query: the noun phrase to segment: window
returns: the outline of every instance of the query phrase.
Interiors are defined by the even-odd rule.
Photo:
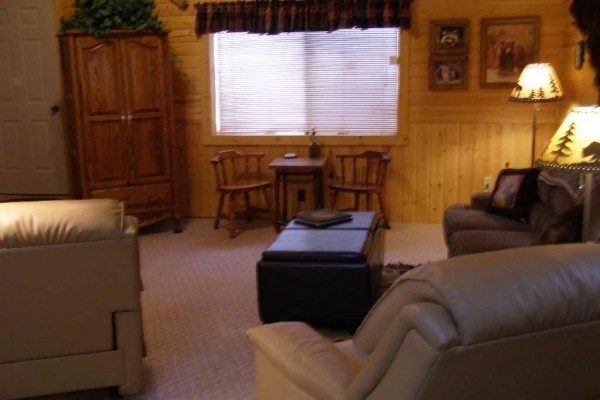
[[[340,30],[332,32],[303,32],[273,35],[260,35],[241,33],[222,33],[213,35],[213,48],[214,120],[217,135],[297,135],[315,127],[320,135],[353,135],[372,136],[395,135],[398,129],[398,69],[397,62],[400,30],[396,28],[378,28],[363,30]]]

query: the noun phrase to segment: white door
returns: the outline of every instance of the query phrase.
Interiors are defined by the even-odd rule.
[[[58,41],[55,35],[53,0],[0,0],[0,194],[66,194],[68,190],[64,142],[60,109],[61,87],[59,71],[59,60]]]

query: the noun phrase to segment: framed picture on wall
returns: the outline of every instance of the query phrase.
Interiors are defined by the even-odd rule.
[[[469,39],[469,20],[432,20],[430,24],[430,54],[454,54],[467,53],[468,51]]]
[[[429,60],[429,90],[459,90],[467,88],[468,76],[468,57],[465,55],[430,55]]]
[[[523,17],[519,18],[504,18],[482,19],[481,24],[481,41],[480,86],[484,88],[510,88],[514,86],[523,69],[527,64],[538,61],[540,21],[540,17]]]

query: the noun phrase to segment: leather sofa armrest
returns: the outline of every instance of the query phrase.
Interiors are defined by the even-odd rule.
[[[444,349],[461,345],[461,339],[456,326],[451,316],[444,307],[438,304],[426,302],[417,302],[401,307],[398,313],[385,328],[383,334],[361,370],[347,392],[349,398],[368,398],[390,370],[395,360],[403,355],[412,354],[405,362],[410,363],[416,360],[425,361],[429,355],[434,354]],[[431,362],[415,362],[410,373],[425,376],[431,367]],[[413,347],[414,341],[409,338],[416,333],[428,347],[426,351],[423,347]],[[405,398],[413,398],[410,394]]]
[[[349,362],[346,356],[335,346],[305,323],[299,322],[281,322],[251,328],[247,333],[249,340],[257,352],[259,352],[286,377],[301,389],[316,398],[325,399],[340,398],[356,374],[355,364]]]
[[[471,195],[471,204],[470,202],[471,207],[478,210],[485,211],[491,202],[492,192],[476,192]]]
[[[56,200],[4,203],[0,203],[0,248],[14,248],[57,245],[72,243],[123,239],[127,234],[132,235],[135,224],[125,220],[124,206],[122,202],[112,199],[82,199],[78,200]]]
[[[443,307],[437,304],[427,303],[416,303],[406,307],[401,315],[405,324],[414,327],[419,333],[428,343],[431,347],[437,350],[441,350],[446,348],[460,345],[461,341],[456,327],[451,317]]]

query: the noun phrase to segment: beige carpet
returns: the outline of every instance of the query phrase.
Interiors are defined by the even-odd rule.
[[[276,236],[272,228],[258,221],[234,240],[229,240],[226,229],[212,230],[212,220],[195,219],[188,221],[182,234],[173,234],[168,225],[147,230],[140,237],[142,277],[145,289],[142,296],[144,326],[148,355],[144,360],[144,389],[130,399],[191,400],[241,400],[253,398],[254,384],[253,354],[244,334],[247,329],[260,323],[256,303],[255,265],[263,250]],[[402,262],[416,264],[438,260],[446,257],[440,224],[392,224],[392,229],[385,232],[385,262]],[[103,389],[69,394],[40,397],[46,400],[102,400],[111,398],[110,391]]]

